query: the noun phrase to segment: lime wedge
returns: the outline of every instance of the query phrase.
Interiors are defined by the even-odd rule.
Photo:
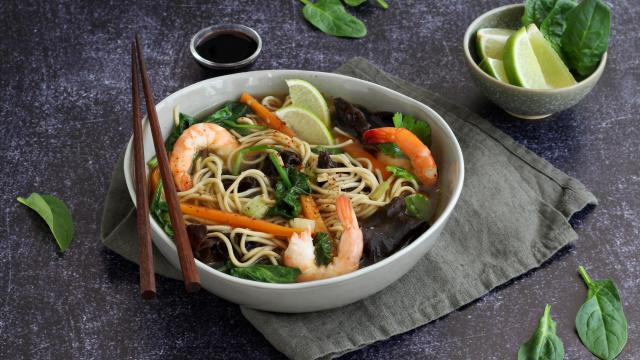
[[[321,93],[313,85],[306,81],[297,79],[289,79],[291,80],[286,80],[293,105],[297,107],[305,109],[317,116],[327,127],[330,126],[330,117],[328,105]]]
[[[479,65],[485,72],[502,82],[509,83],[508,78],[504,69],[503,61],[491,58],[484,58]]]
[[[531,46],[539,64],[547,84],[553,88],[560,88],[570,86],[576,84],[576,80],[562,60],[558,53],[554,50],[548,41],[544,37],[535,24],[531,23],[527,28],[527,32]]]
[[[514,30],[497,28],[485,28],[477,31],[476,36],[476,43],[477,51],[481,58],[492,58],[501,60],[503,57],[503,49],[507,40],[514,32]]]
[[[318,117],[308,110],[295,106],[289,106],[277,110],[275,114],[282,120],[295,132],[297,137],[314,145],[332,145],[334,141],[333,137],[327,127]]]
[[[527,28],[523,27],[510,36],[505,45],[503,61],[505,70],[511,84],[528,88],[541,89],[550,88],[547,84],[528,37],[526,29]]]

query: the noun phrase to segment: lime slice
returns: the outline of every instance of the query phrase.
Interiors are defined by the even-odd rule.
[[[477,51],[481,58],[486,58],[503,59],[503,49],[507,40],[514,32],[514,30],[497,28],[485,28],[477,31],[476,38],[476,43]]]
[[[511,84],[528,88],[541,89],[550,88],[547,84],[528,37],[526,28],[522,27],[510,37],[505,45],[503,61],[505,70]]]
[[[479,65],[485,72],[502,82],[509,83],[508,78],[504,69],[503,61],[491,58],[484,58]]]
[[[530,24],[527,28],[527,32],[531,46],[537,59],[547,84],[553,88],[560,88],[570,86],[576,84],[576,80],[562,60],[558,53],[554,50],[548,41],[544,37],[535,24]]]
[[[295,106],[289,106],[277,110],[275,114],[282,120],[295,132],[297,137],[314,145],[332,145],[334,141],[333,137],[327,127],[318,117],[308,110]]]
[[[306,81],[297,79],[289,79],[291,80],[286,80],[293,105],[297,107],[305,109],[317,116],[327,127],[330,126],[330,117],[328,105],[321,93],[313,85]]]

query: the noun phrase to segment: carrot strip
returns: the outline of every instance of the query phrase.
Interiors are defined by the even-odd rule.
[[[180,204],[180,208],[184,214],[204,219],[217,223],[239,228],[247,228],[253,230],[271,234],[275,236],[288,238],[295,233],[303,233],[304,229],[291,228],[275,224],[262,220],[256,219],[238,214],[226,212],[215,209],[208,208],[187,204]]]
[[[371,162],[373,169],[379,169],[384,179],[387,179],[391,174],[381,162],[375,157],[367,151],[354,139],[341,135],[336,136],[338,142],[342,143],[348,140],[353,140],[353,143],[341,148],[354,158],[366,158]]]
[[[315,227],[314,232],[324,232],[328,233],[328,230],[321,216],[318,208],[316,203],[312,196],[308,195],[300,196],[300,200],[303,214],[306,219],[315,220]]]
[[[295,137],[295,133],[281,120],[272,112],[265,107],[248,93],[244,91],[240,98],[240,102],[244,103],[250,107],[263,120],[265,125],[271,128],[281,132],[291,137]]]

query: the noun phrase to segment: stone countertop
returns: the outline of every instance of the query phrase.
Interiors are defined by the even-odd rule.
[[[483,97],[472,83],[463,60],[461,44],[465,28],[477,15],[506,2],[492,1],[391,1],[387,12],[370,4],[354,11],[367,25],[370,33],[361,40],[330,38],[305,23],[300,1],[213,1],[162,2],[0,1],[0,18],[4,27],[0,42],[4,57],[0,64],[0,154],[2,194],[0,257],[0,358],[133,358],[137,359],[180,358],[270,359],[282,357],[241,315],[238,307],[203,291],[187,297],[180,282],[157,277],[159,299],[147,303],[138,298],[138,267],[107,250],[100,244],[99,227],[103,203],[113,165],[130,136],[129,41],[136,31],[142,32],[149,71],[157,101],[181,88],[213,75],[198,68],[188,52],[189,37],[202,27],[223,22],[245,23],[262,35],[265,49],[252,69],[300,69],[331,71],[354,56],[365,57],[386,71],[457,100],[487,118],[519,142],[585,184],[601,202],[572,220],[580,239],[561,251],[542,267],[508,283],[471,304],[432,323],[349,354],[344,359],[371,358],[496,359],[514,358],[520,344],[532,334],[545,303],[551,303],[568,359],[591,359],[574,332],[574,317],[587,292],[575,269],[582,263],[594,278],[613,277],[621,290],[629,323],[629,341],[620,359],[640,359],[640,305],[640,161],[640,96],[640,9],[636,1],[623,0],[612,3],[613,23],[607,68],[597,87],[577,106],[542,121],[524,121],[511,118]],[[60,255],[43,220],[14,200],[33,191],[51,193],[65,200],[73,211],[77,233],[67,253]]]

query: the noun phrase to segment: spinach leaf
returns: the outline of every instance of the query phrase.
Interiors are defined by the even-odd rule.
[[[628,337],[628,326],[617,287],[612,280],[592,280],[581,265],[578,270],[588,288],[586,301],[581,307],[576,317],[576,327],[579,337],[587,349],[600,359],[609,360],[616,358],[624,348]]]
[[[393,119],[394,126],[397,128],[405,128],[414,133],[426,146],[431,146],[431,130],[430,126],[427,122],[416,120],[410,115],[404,115],[398,112],[394,114]]]
[[[518,352],[518,360],[562,360],[564,356],[564,347],[561,339],[556,334],[556,324],[552,319],[550,315],[551,305],[546,305],[543,316],[540,318],[538,326],[532,337],[525,343],[521,346]]]
[[[391,165],[387,166],[386,165],[386,170],[390,172],[397,177],[409,180],[413,180],[417,181],[417,179],[414,174],[413,174],[407,170],[401,167]]]
[[[602,56],[607,50],[610,30],[611,14],[609,8],[599,0],[583,0],[581,3],[566,14],[566,27],[561,40],[562,50],[568,66],[578,74],[586,77],[592,73],[597,68]]]
[[[368,0],[342,0],[349,6],[354,7],[358,6],[367,1]]]
[[[179,121],[177,125],[173,129],[171,133],[167,139],[165,143],[166,151],[171,152],[175,143],[183,132],[189,127],[199,122],[194,118],[190,116],[183,113],[179,113]]]
[[[299,269],[276,265],[254,265],[247,267],[235,267],[231,265],[229,272],[230,275],[240,278],[269,283],[294,283],[300,273]]]
[[[241,117],[246,116],[250,111],[250,107],[242,103],[234,101],[231,101],[226,103],[218,110],[204,119],[202,122],[209,123],[214,123],[223,127],[237,131],[242,136],[247,135],[253,131],[251,130],[263,130],[267,128],[265,126],[239,123],[236,120]]]
[[[378,148],[383,154],[393,158],[407,158],[407,157],[400,149],[396,144],[392,143],[381,143],[377,145]]]
[[[275,187],[275,195],[276,201],[274,205],[269,211],[268,216],[280,216],[289,219],[297,217],[301,210],[300,195],[305,194],[309,194],[311,190],[309,184],[308,176],[292,167],[287,167],[287,177],[291,185],[287,185],[283,179],[278,180]]]
[[[315,257],[318,265],[326,265],[332,262],[332,252],[331,241],[328,233],[324,232],[319,232],[315,234],[314,239]]]
[[[168,205],[163,197],[163,189],[162,182],[159,182],[158,186],[157,186],[153,196],[150,208],[150,212],[152,216],[158,224],[169,237],[173,237],[174,233],[172,227],[168,207]]]
[[[557,0],[525,0],[525,7],[524,14],[521,20],[523,26],[526,26],[534,22],[537,26],[540,26],[544,20],[552,10]]]
[[[431,201],[425,196],[421,194],[417,193],[408,196],[404,198],[405,207],[405,211],[407,215],[420,219],[427,220],[431,217]]]
[[[562,55],[561,44],[561,40],[567,24],[566,21],[566,15],[578,4],[573,0],[558,0],[551,11],[540,25],[540,30],[558,54]]]
[[[64,202],[52,195],[33,193],[27,198],[17,197],[18,202],[22,203],[35,211],[45,220],[51,231],[61,252],[64,252],[70,244],[74,235],[74,223],[70,211]]]
[[[315,2],[308,0],[301,0],[305,5],[303,9],[303,14],[307,21],[325,33],[333,36],[359,38],[363,37],[367,34],[367,30],[365,24],[355,17],[349,14],[339,0],[319,0]]]

